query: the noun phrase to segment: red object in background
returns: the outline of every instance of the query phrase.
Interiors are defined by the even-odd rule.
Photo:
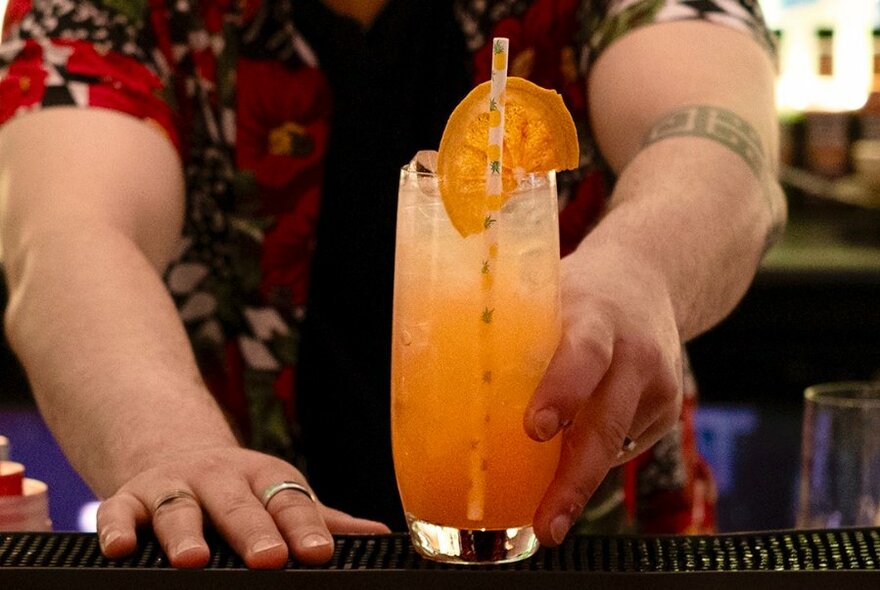
[[[24,466],[19,463],[8,461],[0,461],[0,496],[19,496],[23,495]]]

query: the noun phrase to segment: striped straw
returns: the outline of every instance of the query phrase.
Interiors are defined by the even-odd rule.
[[[480,331],[480,358],[482,389],[477,398],[473,426],[473,439],[469,460],[470,486],[467,496],[467,519],[477,522],[484,518],[486,506],[488,461],[488,434],[486,429],[489,422],[490,402],[495,388],[493,372],[495,364],[496,331],[493,327],[495,319],[494,291],[493,287],[498,251],[498,232],[495,215],[503,199],[502,164],[504,117],[504,92],[507,80],[508,55],[509,41],[505,38],[494,38],[493,43],[493,53],[489,105],[489,125],[487,155],[487,212],[483,230],[484,253],[480,271],[482,278],[482,298],[479,311]]]
[[[493,53],[489,102],[489,125],[487,159],[487,194],[491,197],[499,197],[502,193],[502,165],[504,122],[504,92],[506,87],[508,66],[509,42],[508,38],[494,38],[493,43]],[[495,198],[489,200],[497,202]]]

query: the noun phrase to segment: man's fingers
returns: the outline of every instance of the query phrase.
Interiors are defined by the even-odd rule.
[[[651,447],[677,423],[680,417],[682,404],[682,375],[680,362],[666,361],[658,357],[654,366],[650,366],[654,377],[645,390],[641,392],[639,402],[631,425],[628,430],[628,437],[632,442],[632,446],[623,449],[615,463],[623,463]],[[644,355],[642,366],[649,364],[650,355]]]
[[[554,437],[560,429],[571,423],[605,375],[611,363],[612,355],[612,342],[609,334],[603,337],[603,326],[596,321],[590,328],[594,338],[578,341],[564,336],[547,370],[537,388],[524,414],[524,428],[530,437],[538,441],[546,441]],[[581,379],[572,379],[571,375],[579,375]]]
[[[182,568],[205,567],[210,557],[210,552],[203,536],[203,525],[202,510],[194,494],[181,486],[172,488],[153,499],[150,506],[154,532],[172,566]]]
[[[641,386],[634,365],[624,363],[613,366],[587,404],[583,407],[571,426],[564,434],[562,453],[556,473],[535,515],[534,525],[537,536],[543,545],[556,546],[561,542],[593,493],[617,459],[625,440],[634,415]]]
[[[204,509],[216,529],[244,561],[249,568],[258,569],[279,568],[284,566],[288,557],[288,548],[273,518],[264,508],[250,483],[236,472],[228,472],[199,483],[197,490]]]
[[[115,559],[129,555],[136,549],[137,537],[136,528],[149,522],[150,514],[146,507],[133,495],[125,493],[119,493],[107,499],[100,504],[97,514],[97,530],[102,551],[108,558]]]
[[[344,512],[324,506],[322,510],[325,523],[332,532],[344,534],[387,534],[391,532],[390,528],[383,523],[371,520],[354,517]]]
[[[157,539],[173,567],[188,568],[203,567],[210,557],[208,547],[203,536],[202,512],[195,495],[182,481],[161,480],[153,482],[147,489],[134,490],[124,488],[100,504],[97,516],[97,527],[102,551],[109,558],[121,558],[135,550],[137,541],[137,528],[152,524]]]
[[[266,503],[266,509],[273,519],[286,542],[297,560],[310,565],[322,564],[331,558],[334,546],[333,539],[320,511],[321,507],[309,494],[297,489],[283,489],[270,497]],[[265,498],[265,489],[280,482],[275,481],[261,488],[258,492]],[[306,490],[311,489],[303,482],[297,482]],[[298,481],[291,478],[283,481]]]

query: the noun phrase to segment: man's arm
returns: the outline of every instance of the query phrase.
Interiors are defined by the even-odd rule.
[[[765,50],[743,33],[695,20],[646,27],[623,38],[598,59],[590,80],[592,119],[601,151],[621,176],[611,204],[612,215],[620,215],[619,209],[652,201],[650,216],[662,220],[629,220],[638,223],[646,221],[653,234],[636,235],[612,224],[605,231],[587,239],[600,239],[610,231],[664,272],[676,312],[677,325],[685,341],[696,336],[726,316],[748,288],[763,253],[785,224],[785,199],[777,181],[778,157],[778,122],[774,97],[775,78],[772,64]]]
[[[5,319],[9,341],[24,365],[41,412],[80,474],[101,497],[112,494],[149,459],[139,454],[151,446],[158,451],[168,444],[159,438],[172,432],[171,440],[202,439],[210,443],[212,427],[203,432],[184,424],[163,423],[162,428],[132,428],[136,424],[148,425],[154,413],[148,410],[153,403],[178,408],[197,398],[200,414],[210,407],[173,306],[158,276],[170,258],[180,230],[183,198],[181,172],[170,144],[132,119],[115,113],[52,109],[12,121],[0,133],[0,205],[0,237],[10,297]],[[223,435],[224,442],[232,444],[232,436]],[[144,444],[143,436],[158,437]],[[189,395],[177,394],[183,386]],[[115,453],[95,451],[113,448]]]
[[[704,22],[687,21],[648,26],[632,31],[609,47],[594,65],[589,82],[591,115],[600,149],[619,175],[607,215],[563,264],[563,340],[526,414],[525,428],[536,440],[547,440],[561,431],[565,441],[560,467],[535,517],[536,531],[543,544],[558,544],[611,466],[632,457],[632,452],[621,452],[625,439],[635,440],[637,453],[650,447],[677,422],[681,404],[681,344],[725,318],[745,292],[770,241],[785,219],[785,204],[776,179],[777,122],[773,97],[774,75],[770,61],[761,48],[746,35]]]
[[[26,370],[41,413],[76,469],[104,501],[97,520],[103,549],[112,556],[133,550],[136,525],[152,524],[173,565],[202,566],[209,555],[202,535],[203,509],[251,567],[279,567],[286,561],[289,548],[309,562],[328,560],[333,547],[326,525],[356,527],[337,513],[318,513],[303,494],[286,494],[273,501],[271,516],[257,499],[262,488],[282,480],[304,480],[293,467],[279,460],[241,449],[200,377],[185,331],[160,276],[178,243],[183,216],[184,192],[181,168],[173,147],[159,132],[130,117],[109,111],[57,108],[23,116],[0,129],[0,241],[10,296],[6,317],[7,337]],[[160,507],[160,498],[181,490],[191,495]]]

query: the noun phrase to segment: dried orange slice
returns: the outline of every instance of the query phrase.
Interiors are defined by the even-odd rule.
[[[515,188],[518,176],[528,173],[577,168],[579,156],[578,140],[574,122],[560,95],[554,91],[542,88],[523,78],[509,77],[506,84],[502,174],[503,193],[500,198],[490,199],[486,192],[486,168],[489,155],[488,132],[492,117],[498,117],[497,111],[489,112],[490,82],[486,82],[473,89],[455,108],[446,125],[438,152],[437,171],[441,178],[440,190],[447,213],[462,237],[481,232],[488,213],[501,207]]]

